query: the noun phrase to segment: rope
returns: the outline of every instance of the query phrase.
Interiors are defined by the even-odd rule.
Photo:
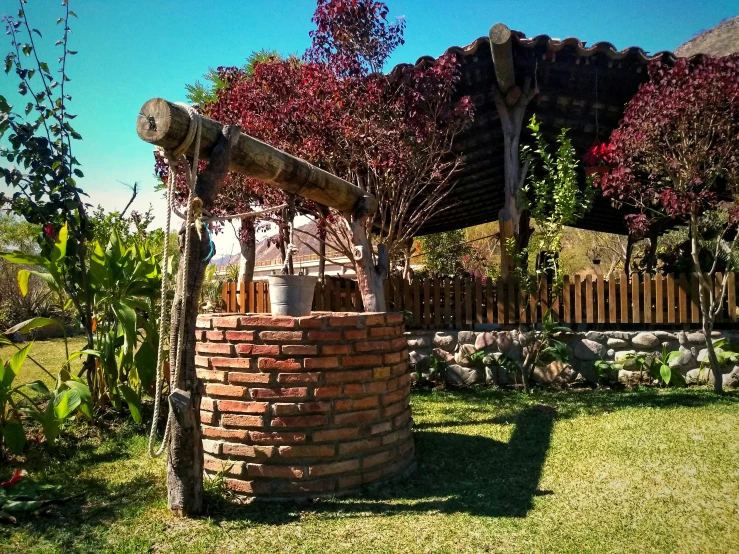
[[[156,428],[161,407],[162,371],[165,324],[167,316],[167,286],[169,250],[169,238],[171,227],[171,215],[174,210],[174,191],[176,184],[176,172],[180,163],[187,164],[184,154],[194,140],[195,146],[192,167],[187,167],[186,173],[189,191],[188,208],[195,198],[194,190],[198,166],[201,135],[201,119],[195,108],[185,105],[190,117],[190,122],[185,139],[177,148],[171,151],[163,151],[163,156],[169,168],[167,192],[168,209],[166,219],[166,227],[162,266],[163,277],[160,296],[161,310],[157,359],[154,410],[148,445],[149,456],[158,457],[163,453],[167,446],[170,434],[170,421],[168,417],[161,445],[156,451],[153,446],[156,436]],[[183,309],[185,303],[184,292],[188,266],[188,258],[191,229],[190,219],[193,210],[188,210],[186,225],[183,274],[186,278],[177,280],[175,298],[182,303]],[[176,353],[170,352],[171,370],[171,382],[176,386],[178,379],[179,363],[184,347],[184,325],[180,325]]]

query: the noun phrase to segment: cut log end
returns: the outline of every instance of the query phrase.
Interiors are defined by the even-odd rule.
[[[154,98],[149,100],[142,106],[137,120],[136,127],[137,133],[140,138],[146,142],[153,144],[157,143],[165,139],[169,131],[172,121],[172,111],[168,102],[161,98]]]
[[[499,22],[492,26],[489,32],[489,38],[491,43],[495,45],[500,45],[504,44],[510,40],[511,36],[511,32],[509,28],[503,23]]]

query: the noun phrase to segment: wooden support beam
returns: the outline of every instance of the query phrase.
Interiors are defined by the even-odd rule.
[[[491,27],[489,34],[489,39],[498,87],[504,96],[515,87],[515,79],[512,48],[512,37],[510,29],[504,23],[497,23]],[[514,105],[518,98],[512,101]]]
[[[377,211],[378,204],[375,198],[368,195],[358,187],[301,159],[286,153],[241,132],[238,142],[232,154],[229,170],[269,183],[289,193],[297,194],[320,204],[332,207],[345,214],[352,214],[362,198],[365,208],[370,215]],[[185,108],[161,98],[152,98],[143,105],[137,120],[137,133],[142,140],[165,149],[175,149],[184,141],[191,120]],[[223,125],[203,116],[199,157],[203,160],[207,160],[222,135]],[[192,157],[194,144],[185,154]]]

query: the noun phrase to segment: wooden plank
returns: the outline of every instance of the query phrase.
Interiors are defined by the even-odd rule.
[[[391,290],[391,286],[392,286],[389,279],[384,280],[383,288],[383,292],[384,294],[386,307],[390,306]]]
[[[229,312],[238,312],[237,295],[237,282],[230,282],[230,301]]]
[[[518,286],[518,305],[517,322],[522,323],[530,322],[532,320],[529,316],[529,299],[526,292],[522,286]]]
[[[514,279],[510,278],[507,284],[507,292],[508,304],[507,313],[508,321],[512,324],[516,324],[518,319],[516,315],[516,284]]]
[[[424,324],[427,328],[431,326],[431,307],[432,303],[431,288],[431,278],[426,278],[423,282],[423,293],[424,315]]]
[[[620,281],[620,298],[619,296],[620,304],[620,323],[626,324],[629,323],[629,297],[628,293],[629,289],[628,277],[625,272],[621,272],[619,277]]]
[[[414,279],[413,284],[413,313],[414,323],[417,327],[422,325],[422,314],[421,291],[421,284],[419,279]]]
[[[239,310],[242,314],[247,312],[247,283],[243,281],[239,283]]]
[[[737,321],[736,304],[736,274],[733,272],[728,275],[727,292],[727,302],[728,316],[730,321],[735,322]]]
[[[537,318],[538,296],[538,288],[537,290],[529,294],[529,299],[528,322],[535,324],[538,322]],[[524,311],[522,307],[522,313]]]
[[[435,278],[433,282],[433,307],[432,307],[435,325],[437,328],[441,326],[442,318],[442,310],[441,306],[442,294],[442,283],[439,278]]]
[[[597,278],[596,284],[597,292],[597,318],[598,323],[606,323],[606,315],[605,292],[605,287],[604,278],[602,275]]]
[[[472,302],[473,295],[472,282],[468,277],[465,281],[464,293],[465,297],[465,324],[471,327],[473,323]]]
[[[263,302],[262,289],[264,281],[255,282],[255,313],[265,313]]]
[[[334,285],[333,278],[329,277],[326,277],[323,291],[324,297],[324,310],[329,312],[334,311],[333,302],[333,287]]]
[[[687,324],[690,322],[688,315],[687,304],[688,282],[687,278],[685,274],[680,274],[679,281],[679,289],[678,293],[679,297],[679,316],[678,323]]]
[[[643,317],[644,323],[650,324],[653,322],[652,311],[652,275],[646,272],[643,276],[643,296],[644,300]]]
[[[582,323],[582,316],[583,312],[582,307],[582,290],[581,277],[578,273],[574,277],[574,291],[575,323]]]
[[[501,325],[505,324],[505,281],[503,277],[499,277],[496,284],[497,292],[497,323]]]
[[[667,322],[671,324],[676,323],[675,314],[677,300],[675,292],[675,277],[671,274],[666,275],[666,298],[667,318]]]
[[[455,276],[454,281],[454,324],[455,328],[460,328],[462,324],[462,307],[463,301],[462,296],[461,281],[459,276]]]
[[[586,323],[595,323],[593,300],[593,279],[591,274],[587,274],[585,282],[585,297],[586,319]]]
[[[485,288],[486,316],[486,323],[490,324],[494,323],[494,306],[493,281],[489,276],[486,280]]]
[[[452,306],[451,283],[451,278],[446,276],[443,280],[444,284],[444,325],[448,326],[452,325]]]
[[[339,278],[338,278],[333,289],[334,298],[333,301],[333,311],[340,312],[345,311],[342,304],[342,291],[344,280]],[[386,296],[390,293],[391,287],[389,280],[386,280],[384,286],[386,292]],[[386,306],[389,306],[389,303],[386,299]]]
[[[615,276],[613,273],[608,280],[608,292],[609,290],[608,301],[609,315],[608,319],[609,323],[617,323],[617,290]]]
[[[699,279],[697,273],[691,273],[691,319],[692,323],[700,323],[700,315],[699,292]]]
[[[655,323],[659,324],[664,323],[664,301],[663,278],[661,274],[657,273],[654,277],[655,293],[655,308],[656,312]]]
[[[563,321],[566,323],[572,323],[571,304],[570,299],[571,291],[570,278],[567,274],[563,278],[563,289],[562,293],[563,299]]]
[[[228,301],[229,291],[228,283],[223,283],[222,286],[222,300],[226,310],[227,310],[228,305]]]
[[[475,319],[476,323],[481,324],[483,323],[483,305],[482,284],[479,278],[475,278],[474,281],[475,305],[474,308],[475,315]]]
[[[412,312],[413,308],[412,294],[411,283],[407,279],[403,279],[403,310],[410,312]],[[361,293],[357,295],[361,298]],[[359,306],[358,302],[356,306]]]
[[[632,323],[641,323],[641,302],[640,279],[639,275],[636,273],[631,273],[631,296],[632,318]]]
[[[248,312],[251,313],[258,313],[257,306],[257,282],[251,282],[249,288],[249,296],[248,303],[249,301],[248,307],[249,305]]]
[[[539,298],[541,318],[543,319],[546,313],[549,309],[548,292],[548,282],[546,277],[540,277],[539,284]]]

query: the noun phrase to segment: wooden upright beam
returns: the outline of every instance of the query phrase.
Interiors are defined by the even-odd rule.
[[[511,31],[504,23],[497,23],[490,28],[489,37],[497,82],[501,93],[505,96],[509,91],[515,87],[515,79],[512,49]]]
[[[306,161],[286,153],[241,132],[238,142],[232,154],[229,170],[269,183],[289,193],[297,194],[321,204],[332,207],[345,214],[351,214],[360,201],[367,193],[346,181],[312,165]],[[137,122],[137,133],[142,140],[165,149],[175,149],[184,142],[190,123],[190,117],[185,107],[173,103],[161,98],[152,98],[142,106]],[[202,116],[201,138],[199,158],[206,161],[222,134],[223,124]],[[371,215],[377,210],[378,202],[371,196],[367,207]],[[185,154],[191,157],[194,153],[194,143]]]

